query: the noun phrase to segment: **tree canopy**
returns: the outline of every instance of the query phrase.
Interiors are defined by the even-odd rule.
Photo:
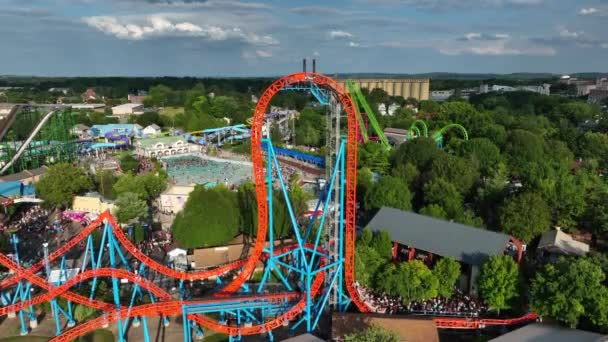
[[[236,236],[239,230],[241,221],[236,194],[221,186],[210,189],[206,189],[199,184],[190,194],[183,210],[177,214],[172,226],[172,230],[174,237],[182,247],[189,248],[207,247],[212,246],[222,245],[229,241]]]
[[[56,207],[67,207],[71,206],[75,196],[87,190],[91,189],[93,184],[82,168],[76,167],[67,163],[60,163],[49,167],[48,171],[42,176],[35,186],[38,197],[44,200],[46,205]]]
[[[545,265],[532,279],[530,287],[531,301],[531,306],[539,315],[552,317],[563,320],[572,327],[576,326],[581,317],[585,317],[591,320],[595,325],[608,325],[608,290],[603,283],[606,278],[601,266],[586,258],[566,258],[562,257],[557,262]]]
[[[482,267],[479,277],[478,284],[481,295],[485,302],[493,309],[499,311],[503,309],[509,308],[511,304],[510,301],[518,296],[519,272],[518,266],[511,256],[504,255],[492,256]]]

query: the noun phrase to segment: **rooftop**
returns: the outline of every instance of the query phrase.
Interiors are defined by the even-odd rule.
[[[184,138],[177,136],[165,136],[167,137],[163,137],[151,138],[141,139],[136,142],[137,145],[145,148],[146,147],[150,147],[157,144],[158,143],[169,144],[173,144],[179,141],[186,143],[186,141]]]
[[[574,240],[571,236],[558,229],[546,232],[542,235],[537,249],[544,249],[551,252],[555,252],[567,255],[572,255],[583,256],[588,253],[590,248],[588,244]]]
[[[481,229],[405,211],[387,207],[383,207],[367,225],[372,231],[379,231],[386,230],[393,240],[419,249],[439,255],[453,258],[464,263],[472,265],[481,265],[491,256],[503,253],[506,246],[510,239],[509,235]]]
[[[130,103],[126,103],[116,106],[112,107],[112,109],[132,109],[136,108],[144,106],[142,105],[144,104]]]
[[[533,323],[510,332],[489,341],[494,342],[538,342],[542,341],[559,342],[570,342],[574,341],[579,342],[600,342],[608,340],[608,336],[582,330],[571,329],[552,324],[540,323]]]

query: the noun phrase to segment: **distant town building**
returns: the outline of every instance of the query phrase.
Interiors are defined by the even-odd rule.
[[[144,108],[143,104],[133,103],[127,103],[125,104],[120,105],[113,107],[112,108],[112,114],[115,116],[121,116],[138,115],[143,114],[144,110]]]
[[[101,103],[83,103],[81,104],[65,104],[75,110],[89,110],[97,112],[104,112],[105,110],[105,104]]]
[[[386,105],[383,103],[382,103],[378,105],[378,112],[382,115],[386,115],[390,116],[394,115],[395,111],[400,107],[398,104],[394,103],[390,104],[387,111]]]
[[[70,89],[68,88],[49,88],[48,90],[49,92],[62,93],[65,95],[69,93]]]
[[[515,88],[510,86],[500,85],[492,85],[492,88],[491,86],[490,91],[495,92],[509,92],[514,91],[517,89]]]
[[[444,101],[454,95],[455,91],[454,89],[449,89],[451,90],[445,90],[431,91],[430,96],[431,99],[437,101]]]
[[[128,94],[128,100],[130,103],[137,104],[143,104],[143,101],[146,96],[148,96],[148,94],[146,91],[140,90],[133,94]]]
[[[576,92],[577,96],[584,96],[589,95],[590,91],[596,89],[597,85],[596,81],[583,79],[579,79],[574,77],[570,77],[569,75],[565,75],[560,78],[560,83],[570,85],[576,85]]]
[[[150,158],[174,155],[200,151],[200,146],[188,143],[183,137],[175,136],[168,136],[170,137],[165,137],[141,139],[135,142],[136,152],[138,156],[142,156]]]
[[[589,95],[588,100],[589,103],[594,104],[600,103],[606,99],[608,98],[608,88],[607,90],[599,89],[595,89],[590,91]]]
[[[401,96],[406,99],[409,98],[413,98],[419,101],[429,99],[430,79],[362,79],[353,79],[353,81],[361,88],[365,88],[371,91],[376,88],[382,89],[387,92],[389,96]],[[344,87],[346,80],[337,80]]]
[[[161,132],[161,127],[155,124],[151,124],[143,129],[142,132],[145,135],[153,135],[160,134]]]
[[[97,101],[98,97],[96,93],[92,88],[88,88],[82,95],[82,98],[83,102],[88,103],[94,102]]]

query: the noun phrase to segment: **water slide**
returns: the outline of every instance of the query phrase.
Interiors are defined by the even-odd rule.
[[[21,106],[19,105],[15,105],[4,119],[0,121],[0,141],[3,139],[6,134],[13,123],[16,117],[18,112],[21,108]]]
[[[3,166],[0,170],[0,174],[2,174],[8,170],[21,156],[25,152],[27,148],[34,138],[57,110],[52,110],[43,117],[30,135],[26,140],[20,147],[17,152],[9,162]]]

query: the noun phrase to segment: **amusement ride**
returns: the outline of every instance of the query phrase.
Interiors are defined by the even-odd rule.
[[[200,271],[183,271],[158,262],[139,250],[110,213],[105,212],[56,250],[50,251],[47,243],[43,245],[44,257],[27,268],[19,259],[19,239],[13,234],[11,241],[13,251],[11,255],[0,254],[0,265],[10,270],[11,275],[0,282],[1,315],[18,318],[23,336],[38,325],[34,305],[50,302],[57,335],[51,341],[70,341],[115,322],[117,329],[117,341],[127,340],[129,329],[142,329],[144,342],[150,341],[150,317],[160,317],[165,325],[171,324],[170,317],[181,316],[183,323],[183,340],[188,341],[205,336],[202,328],[229,335],[233,342],[247,335],[264,334],[273,341],[273,330],[279,327],[311,332],[318,328],[322,317],[331,312],[358,311],[364,313],[372,311],[361,297],[355,278],[356,198],[357,150],[361,116],[349,90],[360,94],[349,83],[346,89],[333,79],[320,73],[303,71],[282,77],[272,83],[259,98],[251,124],[250,137],[257,206],[257,235],[248,258]],[[290,200],[288,183],[282,175],[277,152],[271,141],[262,135],[262,128],[269,104],[274,96],[282,90],[306,90],[329,108],[326,168],[327,184],[318,201],[317,208],[305,226],[297,220]],[[491,325],[507,325],[525,322],[537,318],[533,313],[519,318],[502,320],[456,317],[433,317],[438,328],[478,329]],[[274,245],[273,196],[281,193],[287,206],[295,242],[285,245]],[[77,303],[97,310],[97,317],[76,323],[74,307]],[[100,279],[108,280],[111,290],[111,300],[105,302],[98,297]],[[206,297],[195,298],[193,289],[205,281],[215,285]],[[250,280],[259,261],[264,261],[262,280],[254,285]],[[176,291],[171,292],[161,286],[168,280],[176,285]],[[425,126],[416,129],[416,136],[428,135]],[[239,133],[241,126],[232,129]],[[345,117],[346,125],[340,123]]]

